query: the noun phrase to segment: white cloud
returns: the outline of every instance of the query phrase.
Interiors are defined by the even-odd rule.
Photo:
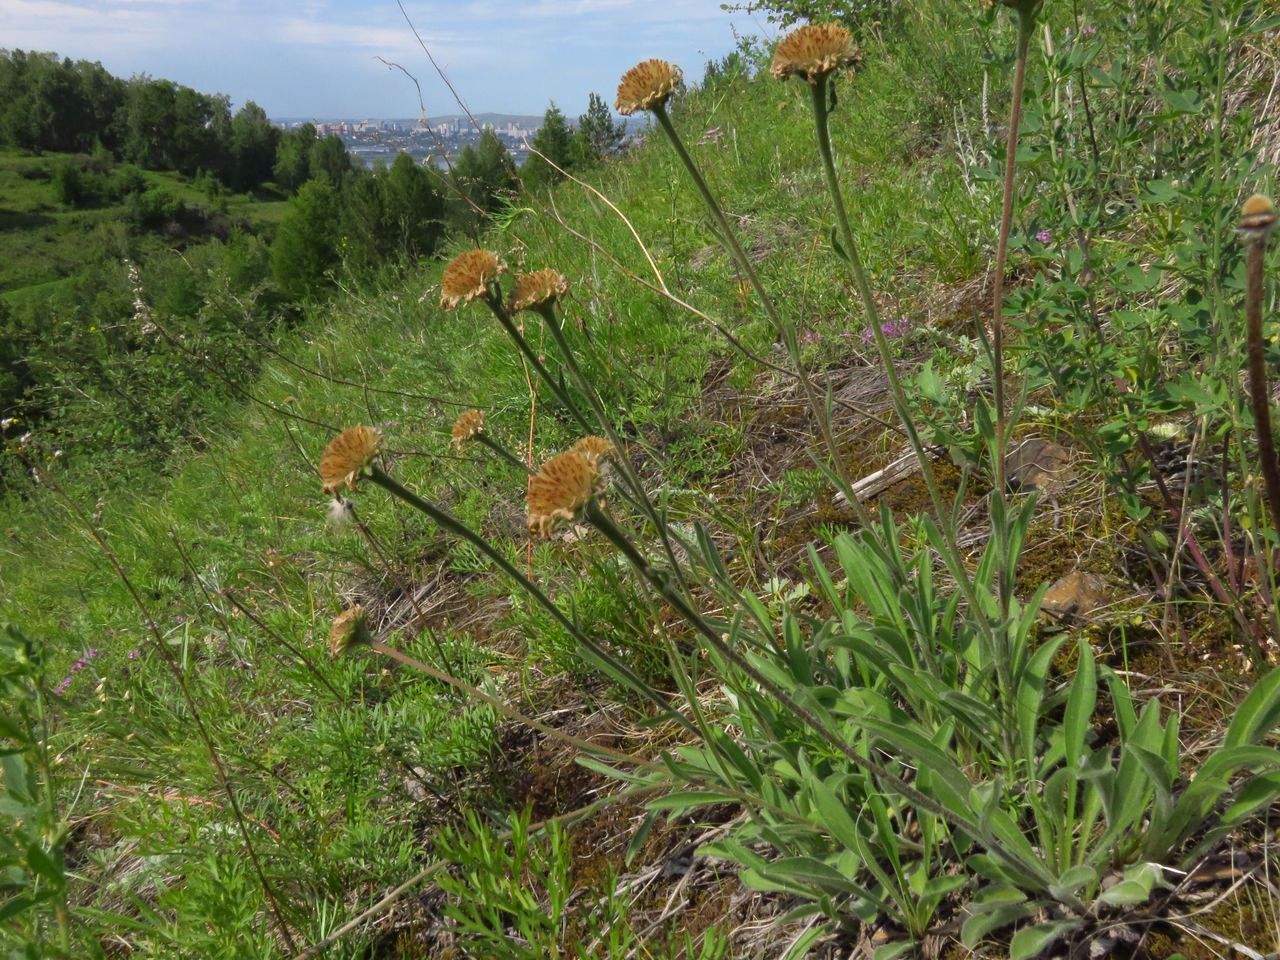
[[[433,113],[447,97],[394,0],[59,0],[0,0],[0,45],[56,52],[101,62],[120,75],[145,72],[277,106],[282,114],[324,110],[331,104],[369,101],[370,112],[401,100],[403,80],[387,80],[377,56],[398,62],[418,75]],[[478,110],[530,110],[554,98],[569,110],[592,89],[609,92],[621,70],[645,56],[666,56],[700,73],[701,53],[730,50],[729,17],[720,8],[721,0],[686,0],[665,4],[641,0],[404,0],[408,15],[439,64]]]

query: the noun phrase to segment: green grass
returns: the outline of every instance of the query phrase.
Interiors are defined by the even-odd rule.
[[[108,256],[118,258],[127,247],[126,205],[111,204],[88,209],[70,209],[58,201],[52,172],[68,158],[57,154],[32,155],[12,149],[0,149],[0,264],[0,295],[14,303],[48,293],[50,284],[78,276],[87,264]],[[227,195],[224,215],[230,222],[244,222],[255,232],[269,232],[280,220],[289,204],[268,190],[259,199],[247,194]],[[192,207],[211,209],[217,204],[178,173],[143,171],[147,187],[160,189]]]
[[[265,903],[192,720],[145,627],[149,617],[177,657],[254,829],[251,834],[297,938],[312,943],[430,861],[434,828],[449,818],[447,805],[419,794],[406,767],[421,768],[432,790],[497,822],[546,796],[520,786],[539,770],[489,708],[458,701],[440,684],[368,655],[330,661],[324,648],[329,621],[348,601],[364,602],[388,643],[433,662],[434,645],[405,629],[404,583],[426,586],[421,603],[462,676],[532,710],[556,711],[562,700],[587,719],[621,699],[581,658],[570,639],[478,557],[370,485],[355,495],[358,512],[394,561],[389,572],[354,530],[330,530],[313,464],[336,429],[359,422],[383,425],[393,475],[491,537],[519,567],[525,565],[524,476],[473,447],[458,458],[447,445],[457,404],[484,408],[492,435],[521,451],[532,431],[535,463],[578,437],[545,389],[533,403],[519,356],[484,309],[439,310],[437,262],[397,279],[346,288],[279,343],[290,362],[271,360],[250,390],[256,400],[212,420],[164,474],[93,478],[45,465],[97,526],[140,593],[145,616],[86,530],[47,489],[0,507],[0,615],[37,642],[51,686],[89,649],[100,651],[60,698],[53,737],[62,792],[77,823],[70,854],[72,893],[91,935],[120,934],[138,957],[281,956],[264,931]],[[502,218],[485,243],[531,269],[556,266],[572,283],[566,326],[651,492],[677,522],[707,521],[754,578],[797,576],[794,538],[785,546],[752,531],[784,529],[800,506],[828,521],[831,490],[813,470],[814,438],[780,447],[773,479],[735,473],[758,439],[748,428],[758,416],[799,402],[787,385],[733,350],[718,332],[623,273],[657,282],[629,229],[607,207],[570,183],[556,193],[556,211],[591,247],[540,210],[522,207]],[[967,182],[946,137],[953,121],[978,136],[977,123],[938,107],[939,91],[971,91],[958,106],[974,110],[987,36],[966,20],[929,64],[868,54],[868,68],[842,90],[832,129],[857,233],[887,315],[911,318],[913,350],[950,350],[938,293],[986,268],[994,241],[999,192],[990,180]],[[688,95],[671,111],[690,145],[716,127],[721,134],[692,149],[782,306],[811,340],[813,360],[834,371],[871,372],[853,291],[827,245],[832,216],[814,159],[810,116],[801,85],[742,79]],[[628,217],[673,293],[714,317],[755,352],[778,361],[768,324],[740,286],[667,144],[653,138],[588,176]],[[656,638],[670,618],[627,577],[599,536],[533,546],[530,572],[564,608],[655,676],[665,668]],[[18,174],[33,159],[0,155],[1,218],[42,217],[34,253],[0,232],[8,296],[30,296],[72,274],[90,236],[112,220],[112,210],[69,212],[51,205],[51,185]],[[234,197],[227,212],[269,224],[284,205]],[[703,390],[709,376],[724,370],[728,401]],[[353,958],[370,945],[353,935],[331,954]],[[836,431],[851,435],[866,425],[841,411]],[[228,592],[266,622],[269,633],[233,608]],[[148,175],[185,198],[194,191],[174,178]],[[36,455],[52,455],[53,438],[34,437]]]

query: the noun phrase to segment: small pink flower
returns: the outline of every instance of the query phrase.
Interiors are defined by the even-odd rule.
[[[1040,230],[1035,235],[1035,239],[1042,244],[1046,245],[1052,242],[1053,238],[1052,233],[1047,230]]]

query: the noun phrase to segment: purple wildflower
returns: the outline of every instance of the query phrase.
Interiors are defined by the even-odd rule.
[[[1086,25],[1081,29],[1080,34],[1083,37],[1091,37],[1097,33],[1097,28],[1092,25]]]
[[[880,330],[885,337],[891,339],[904,336],[909,330],[910,323],[908,317],[904,316],[895,321],[886,321],[881,323]],[[864,330],[861,336],[862,341],[868,344],[872,342],[874,337],[873,331],[869,328]]]
[[[1042,244],[1046,245],[1052,242],[1053,236],[1050,231],[1042,229],[1035,234],[1035,239]]]
[[[822,335],[815,331],[808,331],[800,335],[800,343],[809,344],[816,343],[822,341]]]
[[[697,143],[698,146],[718,143],[723,136],[723,132],[719,126],[708,128],[703,134]]]
[[[74,678],[88,663],[99,655],[98,648],[89,648],[84,655],[75,662],[61,681],[54,687],[52,692],[58,696],[63,695],[70,686]]]

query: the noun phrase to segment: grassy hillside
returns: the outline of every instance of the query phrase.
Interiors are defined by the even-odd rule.
[[[41,480],[0,514],[8,739],[29,747],[4,758],[15,911],[0,935],[35,956],[287,957],[342,930],[326,956],[751,957],[904,949],[958,955],[966,917],[992,917],[963,934],[983,956],[1034,955],[1014,927],[1157,956],[1217,956],[1224,938],[1266,954],[1280,939],[1266,876],[1276,864],[1265,826],[1251,819],[1217,841],[1209,822],[1160,850],[1155,826],[1236,715],[1252,716],[1257,751],[1275,725],[1273,571],[1247,397],[1237,389],[1245,267],[1232,227],[1242,195],[1275,187],[1259,128],[1274,130],[1277,29],[1240,3],[1234,20],[1156,3],[1149,36],[1132,28],[1133,3],[1099,3],[1083,26],[1054,8],[1031,63],[1006,302],[1010,394],[1023,408],[1011,435],[1061,443],[1071,467],[1009,495],[1017,508],[1040,496],[1025,528],[1007,525],[993,506],[987,337],[1014,31],[1009,17],[920,3],[886,42],[868,39],[857,75],[839,80],[832,134],[855,236],[909,402],[896,413],[855,280],[831,245],[835,209],[822,181],[806,84],[770,79],[765,54],[747,47],[670,105],[672,117],[825,395],[840,469],[856,480],[886,466],[908,448],[897,415],[910,414],[924,436],[958,547],[913,518],[934,512],[922,477],[911,475],[866,502],[891,517],[883,528],[842,504],[785,343],[724,246],[677,156],[657,130],[626,156],[498,217],[485,241],[517,273],[551,266],[568,277],[564,332],[661,523],[626,496],[621,476],[604,498],[617,523],[660,571],[649,579],[597,525],[573,524],[548,542],[526,536],[526,475],[482,445],[450,446],[450,426],[464,409],[483,409],[488,436],[536,466],[584,433],[480,304],[442,311],[438,262],[394,282],[353,284],[282,340],[241,408],[204,423],[163,475],[146,472],[126,483],[76,474],[38,432],[15,446],[15,463]],[[366,480],[352,497],[355,522],[334,525],[315,468],[333,435],[358,422],[381,427],[387,472],[477,532],[646,688],[613,681],[568,629],[481,552]],[[634,794],[560,740],[375,650],[330,659],[325,643],[335,614],[361,603],[374,637],[562,733],[666,767],[633,766]],[[1112,837],[1074,779],[1065,828],[1048,825],[1074,771],[1111,769],[1113,746],[1124,796],[1149,796],[1150,810]],[[19,260],[30,284],[102,214],[41,213],[41,189],[0,157],[0,174],[20,185],[4,216],[48,216],[48,255]],[[1146,436],[1208,468],[1170,511],[1141,448]],[[1072,574],[1093,577],[1106,599],[1038,618],[1038,588]],[[524,313],[524,333],[577,406],[589,399],[538,314]],[[1011,693],[981,638],[1002,638],[1041,671]],[[1022,835],[1054,872],[1042,889],[991,851]],[[1258,752],[1244,765],[1268,776],[1228,802],[1274,803],[1274,756]],[[1176,870],[1207,836],[1216,880],[1192,883]],[[990,797],[979,824],[956,823],[930,807]],[[785,698],[849,731],[845,751],[821,737]],[[348,931],[343,924],[425,869],[423,881]],[[947,793],[945,765],[954,762],[973,794]],[[903,566],[858,552],[857,529]],[[736,650],[786,694],[781,699],[734,659]]]
[[[74,158],[58,154],[31,155],[15,150],[0,151],[0,259],[6,265],[0,277],[0,293],[12,302],[48,295],[51,285],[77,276],[91,263],[123,246],[132,215],[126,202],[104,202],[80,210],[59,201],[55,182],[58,166],[75,162]],[[278,222],[288,204],[282,199],[260,201],[249,195],[228,196],[221,201],[212,200],[178,173],[132,169],[139,179],[137,193],[152,191],[199,211],[200,229],[204,234],[225,237],[237,226],[254,232]]]

